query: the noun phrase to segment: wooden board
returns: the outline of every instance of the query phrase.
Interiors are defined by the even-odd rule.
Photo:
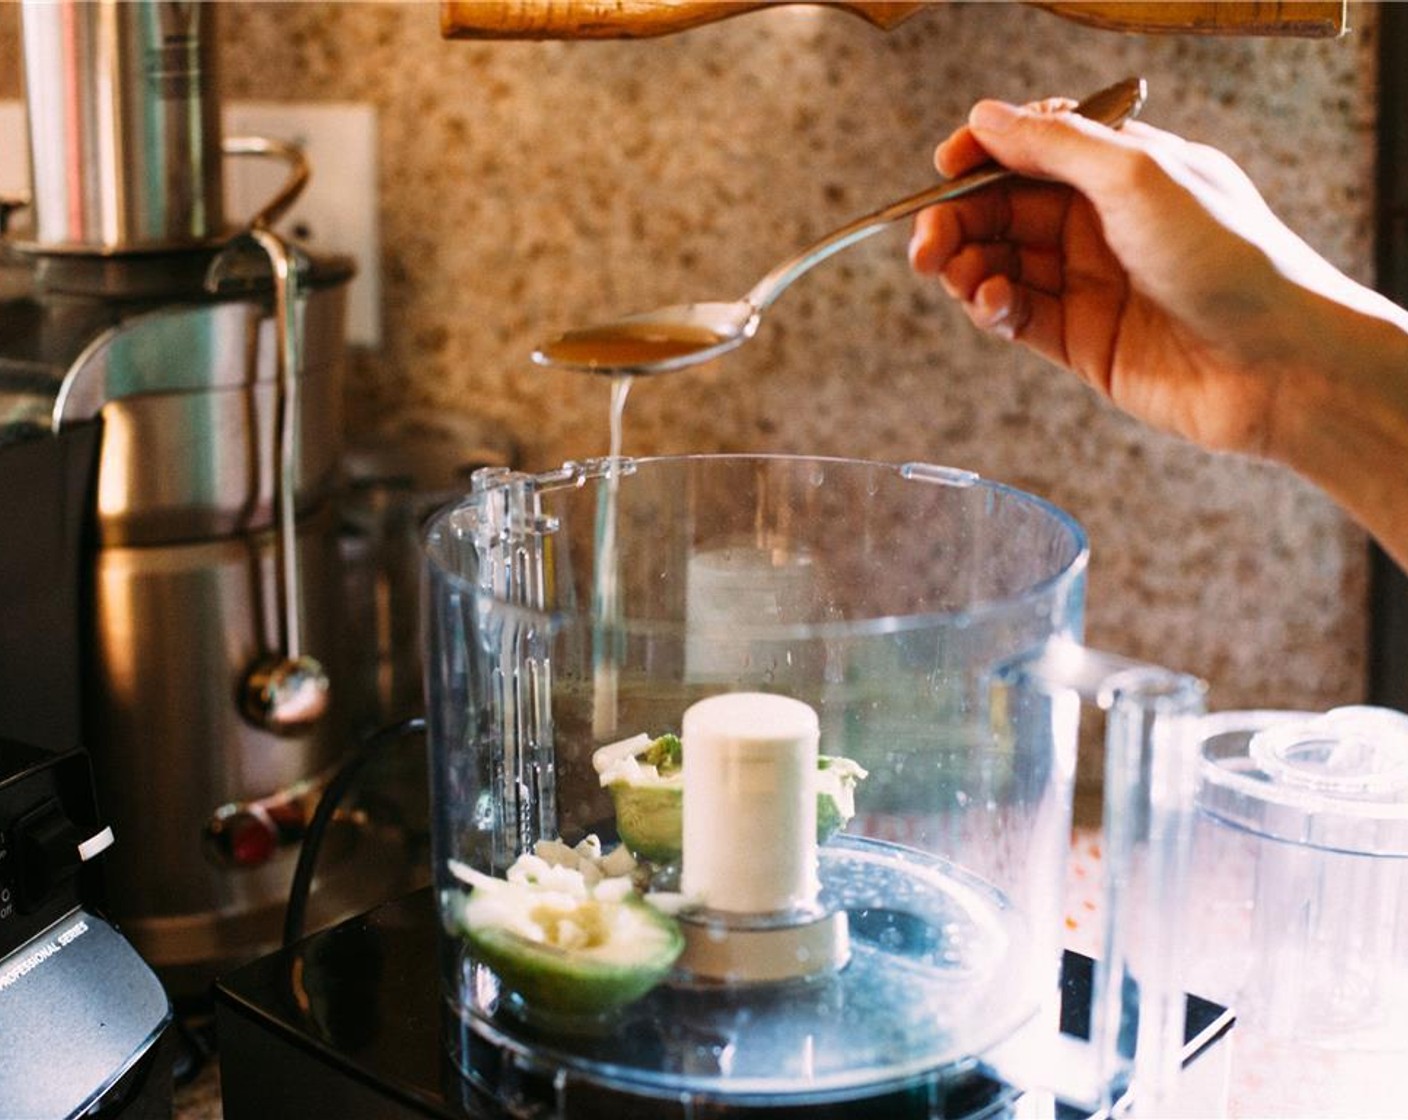
[[[1034,6],[1087,25],[1121,32],[1315,37],[1330,38],[1343,34],[1348,28],[1346,0],[1214,0],[1210,2],[1114,2],[1071,0],[1032,0]]]
[[[500,39],[587,39],[644,38],[670,34],[776,5],[775,0],[446,0],[441,6],[441,28],[444,38]],[[923,3],[883,2],[841,2],[828,5],[862,18],[878,27],[888,29],[927,6]]]
[[[769,7],[784,0],[476,0],[442,0],[441,32],[447,39],[599,39],[646,38],[670,34]],[[1335,37],[1347,31],[1347,0],[1190,0],[1186,2],[1079,0],[1022,0],[1034,7],[1089,26],[1121,32],[1201,35]],[[886,30],[924,10],[944,3],[854,2],[835,0],[828,5]]]

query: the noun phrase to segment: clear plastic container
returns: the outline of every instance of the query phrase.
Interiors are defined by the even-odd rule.
[[[1399,1116],[1408,1093],[1408,715],[1361,705],[1318,714],[1299,712],[1231,712],[1209,717],[1201,751],[1185,954],[1188,982],[1195,990],[1232,1007],[1237,1015],[1239,1110],[1252,1114],[1294,1116]]]
[[[1078,707],[1076,693],[1097,694],[1115,711],[1111,739],[1122,753],[1110,797],[1127,806],[1110,844],[1162,882],[1176,852],[1180,780],[1149,760],[1151,712],[1186,713],[1202,703],[1196,681],[1097,657],[1080,648],[1087,551],[1082,529],[1042,499],[949,468],[793,457],[702,456],[573,464],[546,475],[481,472],[473,494],[432,521],[427,534],[427,663],[437,882],[445,931],[444,978],[458,1061],[472,1083],[504,1100],[537,1083],[559,1114],[604,1092],[677,1110],[693,1101],[732,1106],[870,1100],[914,1091],[931,1104],[952,1080],[999,1067],[1031,1032],[1054,1036]],[[656,984],[606,1009],[579,1006],[600,989],[570,971],[578,957],[517,957],[480,935],[505,912],[475,908],[545,840],[574,846],[594,835],[608,854],[628,822],[617,787],[603,788],[599,749],[635,736],[678,735],[701,701],[731,693],[787,698],[814,711],[818,754],[855,763],[854,818],[815,849],[816,892],[750,913],[688,896],[711,835],[740,868],[772,854],[753,824],[770,802],[720,796],[683,825],[684,850],[645,860],[634,874],[647,899],[673,899],[686,950]],[[635,981],[663,935],[651,924],[621,956]],[[777,844],[810,843],[799,813],[777,815]],[[745,759],[734,773],[755,795],[763,778]],[[738,749],[745,755],[768,737],[763,716]],[[1108,1086],[1120,1080],[1119,1055],[1093,1074]],[[709,735],[685,732],[684,753],[706,751]],[[1159,1015],[1151,987],[1143,1020],[1151,1031]],[[1107,1033],[1118,1035],[1120,983]],[[788,722],[788,751],[807,738]]]

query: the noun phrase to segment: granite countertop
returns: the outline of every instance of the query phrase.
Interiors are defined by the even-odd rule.
[[[174,1100],[173,1120],[221,1120],[222,1114],[218,1059],[212,1058],[200,1071],[191,1082],[176,1089]]]

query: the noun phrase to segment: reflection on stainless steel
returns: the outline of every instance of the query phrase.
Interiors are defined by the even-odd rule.
[[[98,529],[103,544],[139,544],[246,532],[273,524],[275,483],[275,333],[272,319],[257,301],[242,300],[196,305],[172,305],[124,320],[95,337],[71,368],[53,405],[55,430],[101,415],[106,428],[101,466]],[[326,498],[336,480],[342,423],[340,360],[345,308],[340,291],[316,287],[306,298],[302,425],[295,470],[299,507],[307,510]]]
[[[25,0],[24,9],[25,92],[30,112],[31,198],[6,200],[5,215],[18,204],[32,207],[33,238],[22,247],[42,253],[104,254],[147,253],[215,245],[228,235],[223,207],[222,156],[273,158],[290,165],[286,183],[248,222],[258,226],[270,226],[302,192],[311,171],[297,147],[265,137],[221,137],[214,38],[219,5],[118,0],[92,0],[82,3]]]
[[[284,645],[261,656],[247,671],[240,688],[241,711],[255,725],[280,735],[296,734],[309,728],[328,713],[331,682],[321,662],[306,654],[290,655]],[[297,618],[297,600],[283,599],[282,619]],[[281,542],[278,552],[282,556],[286,550]]]
[[[26,98],[32,115],[42,116],[44,128],[30,128],[35,241],[47,251],[108,252],[161,249],[202,243],[220,235],[224,227],[219,104],[211,94],[217,87],[215,36],[216,5],[180,3],[124,3],[113,0],[74,4],[26,1],[22,21]]]
[[[201,960],[199,945],[219,945],[228,956],[274,942],[294,856],[281,854],[260,868],[231,871],[211,862],[201,838],[212,807],[281,790],[333,765],[347,745],[339,712],[303,733],[280,737],[249,723],[239,707],[237,687],[250,666],[282,648],[283,605],[278,590],[275,484],[277,390],[273,326],[265,305],[241,300],[139,315],[99,338],[70,373],[64,424],[80,400],[113,397],[97,408],[106,429],[98,470],[98,549],[94,559],[92,749],[104,800],[124,841],[109,860],[109,877],[122,921],[140,949],[161,966]],[[302,512],[296,527],[297,564],[306,574],[295,609],[308,649],[337,651],[338,525],[330,500],[341,443],[340,405],[344,288],[337,284],[306,294],[307,358],[297,391],[306,404],[296,479]],[[182,944],[178,930],[196,939]]]
[[[199,943],[220,942],[227,961],[276,942],[296,850],[280,848],[262,862],[232,871],[203,841],[211,814],[219,805],[268,798],[270,791],[289,790],[336,765],[346,746],[341,708],[302,735],[276,736],[244,719],[236,701],[236,687],[248,667],[270,648],[279,623],[273,589],[277,541],[269,532],[141,547],[105,546],[96,555],[94,606],[96,679],[91,702],[95,767],[116,833],[123,838],[108,859],[108,877],[116,908],[135,943],[159,965],[197,962],[203,949],[173,941],[177,930],[199,930]],[[300,609],[309,646],[330,652],[333,674],[339,673],[340,582],[336,515],[329,506],[301,521],[297,542],[301,567],[316,576],[305,584]],[[338,877],[350,861],[373,900],[395,880],[363,861],[387,862],[387,839],[349,831],[321,860],[329,876]]]
[[[319,801],[332,780],[335,770],[296,782],[289,787],[249,800],[229,802],[213,810],[205,826],[206,851],[225,866],[247,868],[262,866],[283,849],[298,846],[304,837]]]

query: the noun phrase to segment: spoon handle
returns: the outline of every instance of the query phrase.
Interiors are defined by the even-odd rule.
[[[987,163],[963,175],[927,188],[845,225],[775,267],[758,282],[744,299],[757,312],[764,310],[797,278],[825,259],[897,221],[930,206],[959,198],[1014,176],[1015,172],[994,163]],[[1100,91],[1083,100],[1073,111],[1116,129],[1139,113],[1147,96],[1147,86],[1143,78],[1130,78]]]

